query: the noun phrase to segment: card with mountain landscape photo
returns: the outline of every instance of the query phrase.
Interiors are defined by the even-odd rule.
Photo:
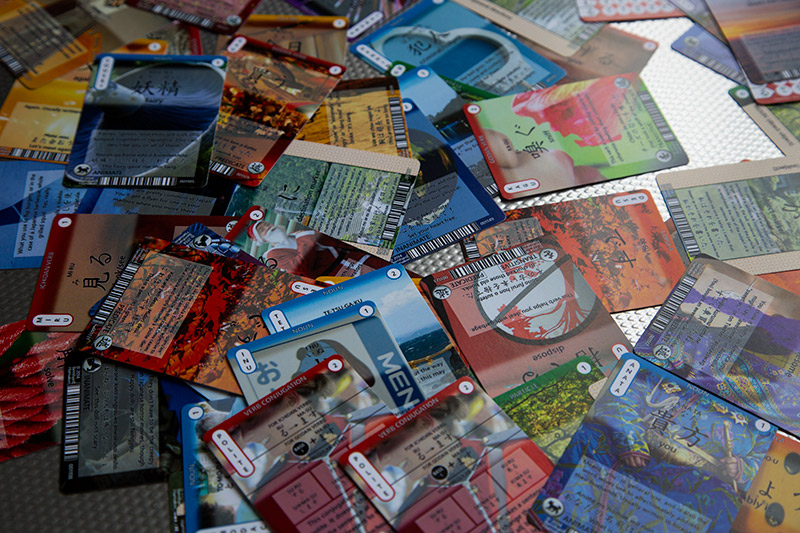
[[[767,106],[757,104],[754,100],[750,91],[742,86],[731,89],[729,93],[734,100],[775,144],[786,156],[795,156],[800,154],[800,102],[792,102]]]
[[[351,51],[382,72],[388,71],[394,61],[402,61],[415,66],[427,65],[441,75],[495,94],[505,94],[551,86],[564,76],[564,70],[521,44],[506,31],[451,0],[422,0],[352,46]]]
[[[148,241],[148,245],[138,248],[100,306],[83,334],[84,343],[79,350],[84,354],[110,359],[195,383],[237,394],[241,392],[226,358],[227,350],[268,334],[258,313],[270,302],[277,303],[301,296],[319,288],[313,281],[258,264],[245,263],[197,249],[155,241]]]
[[[420,166],[416,159],[296,140],[290,144],[267,178],[256,188],[238,186],[227,208],[227,215],[243,215],[255,204],[305,224],[311,228],[354,245],[376,256],[387,259],[391,256]]]
[[[402,107],[400,86],[394,77],[378,77],[343,81],[332,91],[300,133],[297,139],[307,141],[411,158],[406,121]]]
[[[498,396],[493,399],[501,408],[550,459],[553,463],[557,463],[605,383],[606,378],[590,357],[582,356],[527,381],[518,387]]]
[[[511,200],[682,165],[688,162],[687,156],[640,77],[635,72],[495,98],[464,106],[464,111],[476,137],[503,198]]]
[[[231,349],[227,356],[247,403],[251,404],[288,383],[313,366],[334,354],[342,356],[393,413],[402,413],[420,403],[424,397],[408,363],[374,303],[368,300],[291,328]]]
[[[211,172],[250,187],[259,185],[294,138],[341,78],[345,70],[342,66],[250,38],[238,35],[231,40],[224,52],[228,60],[228,71],[225,81],[217,126],[217,135],[212,156]]]
[[[424,277],[421,285],[436,312],[451,333],[470,367],[490,395],[496,397],[555,367],[581,356],[589,356],[604,373],[609,372],[620,355],[630,350],[630,343],[564,250],[553,237],[542,237],[474,261]]]
[[[563,56],[571,56],[603,27],[603,23],[588,23],[581,20],[575,0],[556,0],[534,1],[516,3],[505,0],[455,0],[459,3],[516,34],[536,42]]]
[[[404,100],[410,98],[446,141],[448,145],[467,167],[487,192],[493,196],[497,196],[497,185],[494,181],[476,140],[464,116],[462,107],[473,100],[462,95],[432,69],[425,65],[414,68],[408,67],[401,63],[395,62],[390,72],[398,79]],[[481,95],[480,99],[483,99],[494,95]]]
[[[625,531],[647,529],[666,531],[729,531],[760,466],[766,462],[768,451],[776,433],[775,426],[632,354],[626,354],[622,358],[583,421],[528,514],[531,523],[540,529],[562,533],[573,531]]]
[[[205,432],[203,439],[226,473],[273,531],[311,531],[318,529],[349,531],[387,531],[388,526],[372,505],[345,474],[337,460],[347,451],[396,419],[345,358],[338,355],[331,355],[276,390]]]
[[[347,45],[346,32],[349,22],[345,17],[328,16],[280,15],[252,14],[238,30],[238,34],[285,48],[289,50],[334,63],[343,65],[346,59]],[[229,36],[220,35],[217,39],[217,49],[215,53],[222,53],[230,40]]]
[[[463,238],[503,220],[505,216],[500,208],[422,112],[410,98],[405,98],[402,104],[408,125],[409,139],[414,158],[420,161],[420,171],[411,194],[407,210],[399,231],[392,257],[394,263],[407,263],[454,243]]]
[[[524,243],[532,238],[547,234],[553,235],[572,258],[576,266],[611,313],[661,304],[684,271],[684,266],[679,253],[649,191],[642,189],[628,192],[559,202],[506,211],[507,220],[463,240],[461,246],[466,260],[471,260]]]
[[[403,267],[399,265],[391,265],[320,290],[294,302],[288,302],[265,309],[262,314],[270,333],[287,330],[350,306],[358,305],[365,301],[372,301],[384,320],[391,334],[399,345],[406,360],[410,365],[416,381],[426,396],[433,394],[462,376],[468,375],[468,370],[458,350]]]
[[[701,255],[695,259],[635,345],[635,353],[664,368],[794,434],[800,433],[800,423],[796,416],[800,403],[800,346],[795,333],[800,323],[800,296],[780,288],[723,262]]]
[[[463,531],[523,531],[528,529],[526,513],[553,468],[550,460],[471,378],[465,376],[343,454],[338,460],[349,476],[395,530],[401,533],[437,532],[451,524]]]
[[[800,241],[796,230],[800,207],[800,164],[792,158],[783,158],[725,165],[708,168],[660,174],[656,179],[688,255],[693,257],[701,253],[711,256],[754,274],[778,272],[796,269],[800,258]]]

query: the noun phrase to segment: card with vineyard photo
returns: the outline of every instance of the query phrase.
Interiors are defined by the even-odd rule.
[[[551,237],[543,237],[474,261],[427,276],[422,281],[422,287],[440,318],[450,331],[470,367],[490,395],[496,397],[521,385],[530,379],[581,356],[589,356],[603,372],[609,372],[620,355],[630,351],[630,343],[563,248]]]
[[[211,172],[250,187],[255,187],[261,183],[290,143],[336,85],[345,71],[342,66],[250,38],[239,35],[232,39],[224,51],[228,61],[228,70],[223,89],[211,166]]]
[[[553,463],[557,463],[605,383],[606,378],[590,357],[582,356],[530,379],[520,386],[494,398],[495,401],[503,410],[550,459]]]
[[[613,313],[661,304],[682,274],[684,269],[679,250],[661,216],[649,191],[643,189],[622,193],[571,200],[511,210],[506,212],[506,220],[461,241],[461,247],[467,260],[473,260],[503,249],[519,245],[532,238],[547,234],[555,236],[608,310]]]

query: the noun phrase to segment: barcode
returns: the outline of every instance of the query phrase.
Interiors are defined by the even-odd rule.
[[[599,23],[584,23],[584,27],[581,31],[573,41],[577,44],[581,44],[585,41],[592,37],[594,34],[598,32],[600,28],[603,24]]]
[[[466,260],[472,260],[480,258],[479,248],[477,242],[473,239],[466,239],[462,242],[462,246]]]
[[[413,181],[407,182],[399,182],[394,199],[391,204],[387,219],[383,229],[381,239],[389,241],[393,240],[397,231],[401,219],[405,213],[405,209],[409,196],[409,194],[413,186]]]
[[[780,76],[778,77],[785,79],[789,79],[796,78],[800,77],[800,69],[787,69],[785,70],[779,71]],[[782,81],[780,80],[773,80],[776,81]]]
[[[0,60],[12,71],[15,76],[20,76],[24,71],[25,73],[25,68],[11,53],[7,51],[5,47],[0,46]]]
[[[411,259],[416,259],[424,255],[449,245],[455,242],[475,233],[480,230],[480,226],[475,223],[471,223],[420,245],[411,249],[406,252]]]
[[[495,196],[500,193],[499,192],[499,188],[496,182],[486,186],[485,189],[490,195]]]
[[[664,141],[668,143],[676,141],[676,139],[669,127],[666,121],[663,117],[651,95],[646,92],[640,92],[639,97],[648,113],[655,124]]]
[[[65,162],[69,154],[27,149],[14,148],[9,151],[8,155],[11,157],[49,161]]]
[[[399,150],[408,150],[409,146],[406,134],[406,128],[400,98],[396,97],[390,97],[388,100],[393,132],[394,134],[396,146]]]
[[[144,186],[167,187],[177,185],[178,181],[177,177],[166,177],[124,176],[114,176],[110,177],[100,177],[98,180],[98,186],[120,186],[124,187],[133,186]]]
[[[664,191],[665,201],[670,212],[688,256],[693,257],[702,252],[688,222],[687,218],[678,198],[671,195],[675,192],[668,191]]]
[[[179,10],[160,5],[154,5],[151,10],[155,13],[174,19],[201,26],[205,28],[210,28],[215,24],[212,20],[195,15],[192,15]]]
[[[233,175],[236,169],[232,167],[225,165],[221,163],[212,163],[211,168],[211,172],[212,172],[226,176],[230,176]]]
[[[686,274],[680,281],[654,318],[650,326],[650,330],[658,334],[662,333],[679,309],[680,305],[687,297],[689,293],[698,279]]]
[[[710,57],[704,54],[698,54],[695,59],[700,63],[709,68],[741,84],[745,84],[745,80],[740,70],[721,63]]]
[[[66,386],[65,413],[64,421],[63,444],[64,462],[75,461],[78,459],[78,452],[80,417],[80,396],[81,388],[79,383]]]
[[[129,285],[142,263],[131,260],[115,282],[110,291],[103,301],[99,309],[92,319],[90,323],[102,326],[110,316],[120,299],[122,295]]]
[[[512,249],[501,251],[482,259],[452,269],[448,272],[452,278],[457,279],[472,274],[476,273],[492,266],[507,262],[525,255],[527,253],[523,247],[518,247]]]

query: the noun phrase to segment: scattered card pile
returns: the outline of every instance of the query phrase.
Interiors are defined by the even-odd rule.
[[[410,6],[388,2],[289,0],[307,15],[252,14],[258,1],[129,0],[125,3],[9,0],[0,9],[0,61],[16,79],[0,109],[0,174],[7,189],[0,219],[0,269],[40,268],[27,320],[0,326],[0,462],[60,444],[60,489],[65,493],[153,482],[167,483],[173,532],[287,531],[800,531],[800,505],[800,157],[800,9],[794,1],[724,0],[575,1],[421,0]],[[523,207],[512,201],[685,165],[689,158],[640,74],[657,44],[604,23],[685,15],[696,23],[672,48],[740,84],[729,94],[786,155],[781,159],[661,173],[656,179],[671,218],[666,224],[650,191],[642,189]],[[660,305],[643,335],[631,343],[611,314]],[[414,261],[458,243],[465,262],[416,273]],[[370,78],[342,80],[349,50],[378,71]]]

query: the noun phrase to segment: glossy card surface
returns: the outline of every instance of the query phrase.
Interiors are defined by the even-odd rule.
[[[261,398],[283,386],[332,355],[339,355],[357,372],[375,394],[393,412],[402,413],[421,402],[424,397],[403,354],[376,307],[371,301],[366,301],[294,327],[228,350],[228,359],[248,404],[254,404]]]
[[[569,257],[553,238],[543,237],[478,260],[425,277],[421,284],[437,313],[451,333],[470,367],[490,395],[498,396],[555,367],[581,356],[590,356],[603,372],[609,372],[620,355],[629,349],[629,342]]]
[[[492,99],[465,106],[464,111],[482,150],[503,198],[511,200],[687,164],[688,158],[639,76],[632,73],[564,85]]]
[[[428,66],[422,66],[410,69],[401,64],[395,64],[390,72],[393,76],[397,76],[404,100],[411,99],[417,107],[427,118],[446,141],[451,150],[457,155],[487,192],[493,196],[497,196],[497,186],[493,179],[475,138],[463,114],[462,107],[468,103],[467,99],[459,94],[453,87]]]
[[[208,168],[225,73],[226,58],[217,56],[160,56],[133,54],[101,54],[96,58],[66,170],[65,184],[69,186],[144,187],[202,187],[208,180]]]
[[[465,376],[342,456],[340,462],[348,474],[397,532],[439,533],[445,525],[457,526],[459,531],[507,530],[515,531],[527,529],[525,513],[552,469],[551,463],[538,447],[524,434],[474,381]]]
[[[642,190],[528,207],[506,211],[507,220],[460,242],[466,260],[473,260],[504,249],[520,245],[533,238],[546,234],[552,235],[572,258],[577,268],[611,313],[661,304],[684,271],[679,251],[673,242],[649,191]]]
[[[83,334],[86,343],[81,349],[83,354],[112,359],[159,373],[238,394],[240,390],[225,357],[228,349],[267,334],[257,313],[270,302],[278,303],[316,290],[313,281],[259,265],[242,263],[233,259],[178,245],[169,245],[160,253],[140,247],[126,266],[126,270],[114,285]]]
[[[223,92],[212,159],[211,171],[250,187],[259,185],[275,164],[278,159],[318,107],[336,85],[344,72],[344,67],[243,36],[235,36],[224,51],[229,63]]]
[[[74,38],[58,21],[37,3],[23,0],[11,0],[5,2],[0,9],[0,47],[3,53],[0,60],[9,71],[29,88],[34,89],[90,61],[92,52],[82,43]]]
[[[462,5],[485,17],[498,25],[538,43],[563,56],[570,56],[597,33],[603,25],[599,23],[586,23],[580,19],[575,0],[551,0],[522,2],[518,3],[507,0],[455,0]]]
[[[800,529],[800,509],[796,504],[799,495],[796,490],[800,470],[800,440],[778,431],[770,447],[764,460],[748,490],[741,508],[735,519],[731,531],[735,533],[747,533],[770,529],[787,533],[797,533]]]
[[[350,21],[350,26],[347,30],[347,38],[351,41],[372,30],[404,8],[409,3],[404,0],[299,0],[289,0],[289,3],[305,13],[316,15],[324,15],[345,17]]]
[[[518,387],[498,396],[494,400],[503,410],[547,456],[555,464],[561,456],[595,400],[606,380],[605,376],[596,366],[591,358],[582,356],[562,365],[526,382]]]
[[[347,19],[342,17],[325,16],[272,15],[252,14],[238,30],[238,34],[330,62],[343,65],[346,59],[347,43],[345,34],[348,24]],[[220,35],[217,40],[217,53],[223,53],[230,38]]]
[[[800,52],[796,45],[800,35],[800,13],[797,2],[793,0],[772,0],[766,4],[753,0],[706,0],[706,3],[747,77],[755,83],[762,84],[800,77]]]
[[[672,45],[672,49],[707,67],[741,85],[746,81],[736,60],[726,43],[720,40],[697,23],[695,24],[676,41]]]
[[[208,401],[183,406],[181,416],[183,472],[183,483],[185,498],[185,523],[186,533],[211,533],[225,527],[246,528],[248,532],[266,533],[268,529],[202,441],[203,434],[217,424],[242,410],[246,405],[239,396]]]
[[[47,264],[40,274],[29,313],[27,327],[31,330],[82,332],[90,320],[92,307],[108,293],[134,253],[137,241],[148,236],[171,240],[191,224],[201,221],[207,225],[224,230],[225,224],[236,220],[232,217],[205,217],[149,215],[79,215],[56,215],[51,231],[52,238],[47,241],[48,246],[41,255],[47,256]]]
[[[634,72],[640,73],[659,46],[657,42],[626,32],[609,25],[604,25],[594,36],[569,57],[559,55],[527,39],[520,40],[536,52],[565,69],[567,75],[559,82],[563,84]]]
[[[227,210],[228,215],[241,215],[254,205],[259,205],[328,235],[353,244],[366,251],[385,259],[390,258],[410,197],[410,193],[419,171],[419,162],[412,158],[400,157],[302,141],[293,141],[267,178],[256,188],[240,187],[235,191]]]
[[[187,385],[92,356],[73,352],[66,359],[64,369],[64,426],[59,487],[65,493],[161,481],[168,478],[174,470],[180,471],[182,467],[180,439],[180,413],[184,404],[202,401],[204,397]]]
[[[790,432],[800,433],[800,422],[796,416],[800,403],[800,344],[795,336],[800,318],[800,297],[719,261],[703,256],[695,259],[637,343],[634,351],[654,363],[682,376],[693,383],[753,412]]]
[[[10,459],[17,458],[61,442],[63,375],[64,357],[79,334],[29,332],[24,330],[24,321],[0,326],[0,396],[0,463]]]
[[[36,89],[27,89],[20,80],[15,81],[0,108],[0,157],[59,162],[65,163],[70,152],[91,73],[90,65],[84,65]],[[139,39],[115,51],[121,53],[165,54],[167,50],[167,41],[148,39]]]
[[[800,258],[800,241],[796,230],[800,189],[800,165],[790,158],[739,163],[689,171],[661,174],[656,178],[689,257],[704,253],[754,274],[777,272],[796,269]]]
[[[334,355],[314,366],[287,384],[205,433],[204,440],[225,471],[273,531],[311,531],[319,528],[346,531],[366,531],[387,530],[387,526],[371,504],[345,474],[337,461],[340,456],[372,434],[395,420],[378,398],[342,357]]]
[[[195,0],[126,0],[130,5],[190,24],[219,33],[234,33],[259,2],[255,0],[215,0],[211,1]]]
[[[800,102],[794,102],[767,106],[757,104],[754,100],[750,91],[743,87],[737,87],[730,90],[729,94],[742,108],[758,126],[776,145],[786,156],[795,156],[800,154]]]
[[[413,371],[415,379],[426,396],[431,395],[467,373],[466,367],[455,347],[406,271],[400,265],[392,265],[322,289],[289,305],[284,304],[265,309],[262,314],[270,333],[290,329],[347,307],[358,305],[368,300],[374,303]]]
[[[624,531],[646,528],[665,531],[728,531],[757,470],[764,460],[775,434],[774,426],[631,354],[625,354],[612,373],[600,396],[590,410],[531,509],[531,519],[540,527],[553,532],[605,530]]]
[[[226,235],[225,239],[235,244],[268,267],[281,269],[293,274],[315,279],[322,276],[338,276],[353,277],[389,265],[389,262],[344,242],[307,227],[276,212],[254,206],[249,209]]]
[[[409,204],[399,231],[392,257],[393,262],[406,263],[454,243],[463,238],[503,220],[505,215],[467,167],[448,145],[445,140],[411,99],[406,97],[403,102],[412,154],[420,163],[420,172],[410,196]]]
[[[588,22],[620,22],[647,19],[653,19],[682,16],[681,12],[673,6],[669,0],[622,0],[618,1],[596,0],[576,0],[581,19]]]
[[[379,77],[344,81],[338,84],[300,133],[298,139],[307,141],[405,157],[411,157],[406,122],[402,106],[400,88],[397,79],[390,77]]]
[[[565,73],[560,67],[536,54],[495,25],[451,0],[423,0],[352,46],[351,51],[382,72],[389,70],[393,61],[402,61],[415,66],[428,65],[441,75],[495,94],[505,94],[550,86],[562,78]]]

